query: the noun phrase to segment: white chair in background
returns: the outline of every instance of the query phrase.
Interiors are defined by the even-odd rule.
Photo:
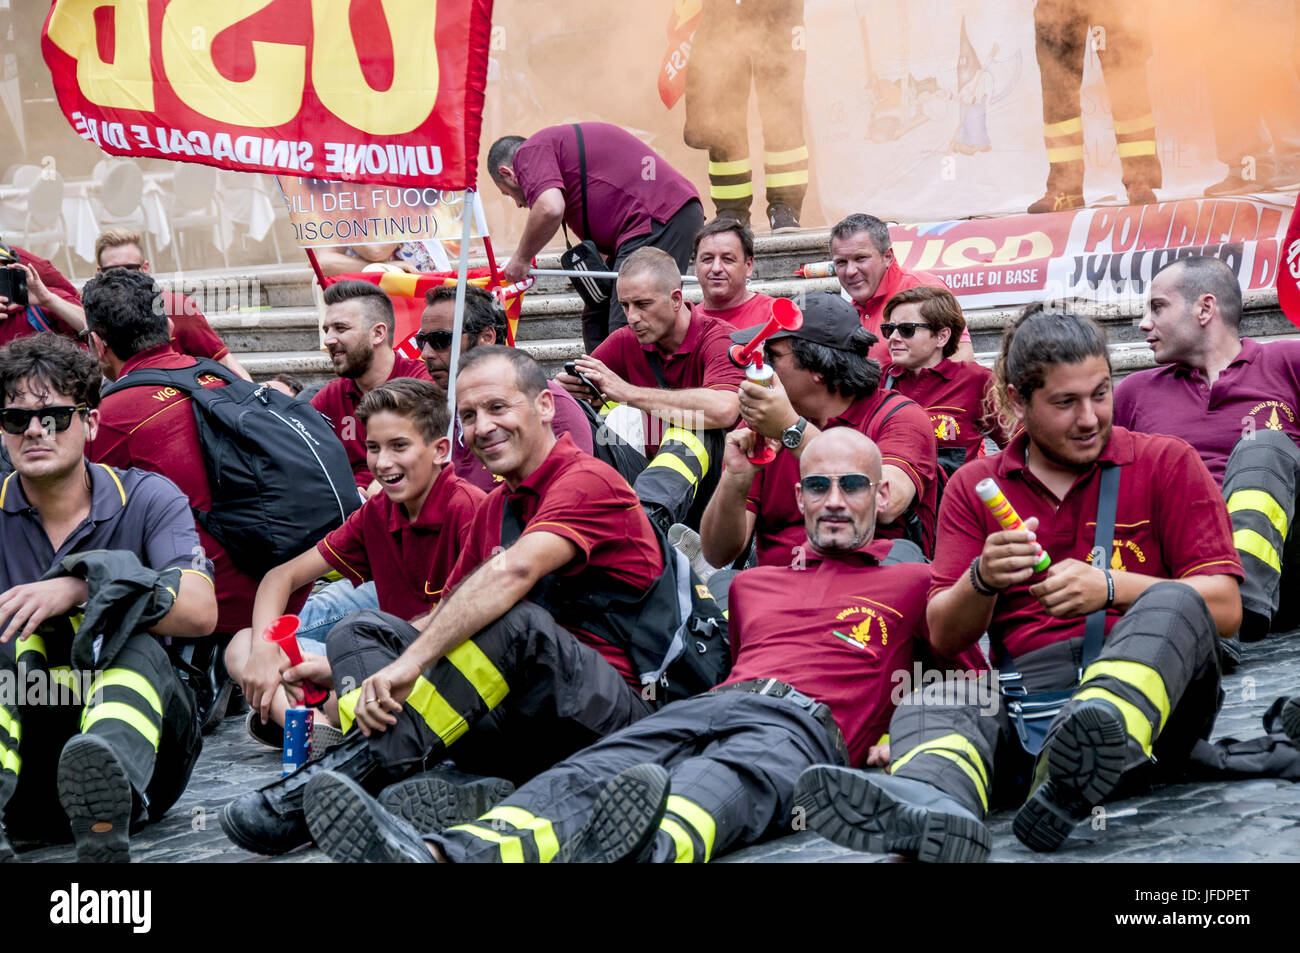
[[[276,233],[275,220],[285,207],[278,189],[268,188],[269,176],[251,173],[242,173],[222,170],[218,175],[218,200],[224,213],[228,228],[240,227],[240,248],[246,247],[245,239],[250,238],[256,242],[263,242],[269,233],[278,264],[284,261]],[[228,232],[222,236],[224,243],[233,239],[233,233]]]
[[[136,164],[128,160],[105,159],[96,165],[92,177],[94,184],[91,197],[95,214],[102,229],[123,226],[139,231],[143,237],[145,247],[141,249],[146,259],[152,261],[155,254],[142,203],[144,181],[142,172]]]
[[[20,167],[15,175],[13,185],[26,191],[18,201],[22,217],[22,227],[16,242],[29,250],[44,252],[47,246],[53,250],[48,254],[51,259],[59,248],[63,249],[68,268],[67,275],[72,277],[75,273],[62,206],[65,186],[63,178],[56,171],[35,166]]]
[[[183,241],[182,235],[185,230],[197,228],[208,229],[212,243],[221,253],[225,266],[229,269],[228,242],[227,237],[230,233],[225,221],[225,215],[217,195],[217,171],[212,167],[191,163],[177,163],[173,182],[173,205],[171,224],[175,242],[174,251],[178,270],[183,270],[179,247]]]

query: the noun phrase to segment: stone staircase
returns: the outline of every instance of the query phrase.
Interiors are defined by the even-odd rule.
[[[279,265],[242,269],[235,275],[214,271],[160,276],[200,302],[212,325],[257,380],[285,371],[317,384],[332,377],[331,365],[319,347],[319,292],[305,260],[301,266]],[[536,287],[525,296],[518,341],[552,373],[581,352],[580,322],[581,302],[565,278],[541,278]],[[753,288],[775,296],[792,296],[815,290],[838,291],[838,282],[833,278],[806,280],[792,276],[801,264],[827,260],[828,231],[810,231],[757,238]],[[1107,328],[1117,377],[1154,365],[1137,324],[1142,312],[1139,302],[1118,305],[1080,304],[1075,310],[1094,316]],[[1263,340],[1300,335],[1278,308],[1275,290],[1247,293],[1242,335]],[[1018,314],[1018,308],[967,310],[966,315],[978,361],[992,365],[1004,326]],[[558,250],[538,256],[539,268],[559,268]],[[698,287],[686,284],[686,298],[698,302]],[[471,268],[487,262],[471,260]]]

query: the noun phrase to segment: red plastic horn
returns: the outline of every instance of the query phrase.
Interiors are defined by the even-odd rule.
[[[300,621],[297,615],[287,614],[279,617],[269,624],[263,631],[262,636],[265,640],[277,644],[286,655],[292,665],[297,666],[304,661],[296,636]],[[329,695],[329,690],[313,682],[308,681],[303,683],[304,701],[310,707],[315,707],[324,701]]]
[[[802,326],[803,316],[799,307],[791,299],[779,298],[773,301],[770,318],[750,342],[744,345],[733,345],[729,352],[732,361],[738,366],[744,367],[752,363],[762,364],[761,348],[766,339],[779,330],[792,331],[797,330]]]

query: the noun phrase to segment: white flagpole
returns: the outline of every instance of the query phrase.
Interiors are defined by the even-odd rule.
[[[448,437],[454,443],[456,439],[457,421],[455,393],[457,371],[460,358],[469,253],[474,216],[472,211],[476,193],[472,190],[466,190],[462,215],[463,226],[459,254],[457,284],[454,306],[454,317],[448,378],[447,398],[451,416]]]

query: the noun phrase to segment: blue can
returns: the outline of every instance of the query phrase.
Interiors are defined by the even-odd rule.
[[[309,762],[311,751],[311,739],[313,723],[313,710],[304,707],[286,709],[283,749],[282,775],[287,776]]]

